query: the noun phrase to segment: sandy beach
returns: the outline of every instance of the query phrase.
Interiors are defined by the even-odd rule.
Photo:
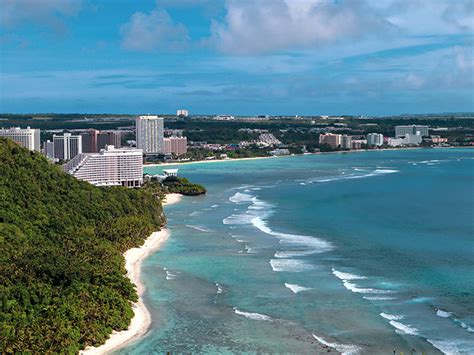
[[[154,232],[146,239],[144,244],[140,247],[127,250],[124,254],[126,262],[125,266],[127,271],[126,275],[136,286],[139,298],[137,302],[132,305],[134,315],[128,329],[121,332],[113,331],[106,343],[98,347],[88,347],[79,353],[84,355],[106,354],[121,348],[132,341],[144,335],[148,330],[151,324],[151,317],[149,312],[144,303],[142,298],[145,288],[140,279],[141,267],[142,262],[153,252],[159,249],[165,243],[169,236],[169,230],[165,228],[159,231]],[[177,203],[181,200],[182,195],[178,194],[168,194],[162,205],[167,205]]]
[[[174,162],[170,163],[150,164],[145,164],[144,167],[155,167],[159,166],[161,167],[183,165],[209,163],[218,163],[227,162],[238,161],[255,160],[264,159],[277,158],[280,156],[264,156],[262,157],[238,158],[234,159],[225,159],[203,160],[196,161]],[[285,156],[288,157],[288,155]]]
[[[325,152],[319,152],[300,154],[294,154],[278,156],[268,156],[256,157],[244,158],[226,159],[204,160],[195,161],[175,162],[170,163],[150,164],[145,164],[144,167],[161,167],[176,166],[194,164],[202,164],[215,163],[232,162],[264,159],[292,157],[308,155],[314,155],[337,154],[342,154],[364,152],[372,152],[389,151],[402,150],[425,149],[433,149],[435,148],[423,147],[405,147],[403,148],[391,148],[369,149],[361,149],[345,150]],[[448,147],[451,148],[457,148],[455,147]]]
[[[164,201],[163,199],[162,204],[164,205],[168,205],[175,204],[181,201],[183,195],[176,193],[166,194]]]

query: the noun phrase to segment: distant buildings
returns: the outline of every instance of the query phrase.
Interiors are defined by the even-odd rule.
[[[70,133],[65,133],[62,135],[53,135],[53,142],[54,158],[60,160],[69,160],[73,158],[78,154],[82,153],[82,137],[79,135],[73,135]]]
[[[48,140],[43,143],[43,153],[47,158],[54,159],[54,142]]]
[[[341,146],[342,139],[342,135],[338,134],[328,133],[324,134],[319,135],[319,143],[321,144],[325,144],[335,148]]]
[[[187,138],[185,137],[168,137],[164,138],[164,153],[165,155],[169,155],[173,154],[178,156],[181,155],[186,154],[187,150]]]
[[[81,133],[82,141],[82,151],[85,153],[95,153],[99,151],[97,145],[99,131],[95,129],[89,129],[87,132]]]
[[[399,126],[395,126],[395,137],[397,138],[402,137],[408,134],[413,135],[420,135],[421,137],[430,135],[429,134],[429,126],[423,125],[403,125]]]
[[[136,134],[137,148],[142,149],[144,154],[161,154],[165,153],[164,138],[164,121],[162,117],[154,116],[138,116],[136,119]]]
[[[269,152],[269,153],[274,156],[278,156],[289,155],[290,153],[288,149],[276,149]]]
[[[367,144],[370,146],[382,146],[384,142],[384,137],[382,134],[374,133],[370,133],[368,134],[367,135]]]
[[[235,119],[235,117],[230,115],[219,115],[214,117],[214,120],[222,121],[233,120]]]
[[[85,153],[96,153],[105,148],[106,145],[112,145],[117,148],[119,148],[123,145],[121,144],[122,136],[122,131],[116,130],[103,131],[99,131],[94,129],[91,129],[86,132],[81,133],[82,141],[82,151]]]
[[[363,146],[367,144],[367,140],[365,139],[352,139],[351,145],[351,149],[362,149],[362,145]]]
[[[408,145],[418,145],[422,143],[422,136],[418,134],[416,135],[407,134],[403,137],[393,138],[389,138],[388,141],[388,145],[394,147]]]
[[[32,129],[28,126],[26,129],[22,129],[19,127],[14,127],[7,129],[0,129],[0,137],[8,138],[12,140],[22,146],[30,150],[40,151],[41,146],[40,141],[40,129]]]
[[[181,117],[188,117],[189,115],[189,114],[188,110],[182,109],[178,110],[177,111],[176,116]]]
[[[430,143],[436,144],[447,143],[448,143],[448,139],[446,138],[442,138],[441,136],[437,135],[431,135],[431,136],[424,139],[426,141]]]
[[[129,148],[123,148],[117,149],[112,146],[107,146],[98,153],[83,153],[79,154],[63,166],[64,171],[81,180],[83,180],[97,186],[115,186],[138,187],[143,183],[143,152],[141,149]]]
[[[281,144],[281,141],[276,138],[273,134],[269,133],[263,133],[259,135],[259,142],[264,144],[272,146],[273,145],[277,145]]]
[[[341,138],[341,148],[346,149],[351,149],[352,147],[352,136],[344,135],[342,135]]]

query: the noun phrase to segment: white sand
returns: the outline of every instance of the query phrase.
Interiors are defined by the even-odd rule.
[[[202,160],[192,161],[174,162],[170,163],[150,164],[145,164],[144,167],[160,167],[175,166],[192,164],[215,163],[229,162],[240,161],[253,160],[266,159],[292,156],[290,155],[286,155],[284,156],[266,156],[260,157],[238,158],[219,159],[209,160]]]
[[[105,354],[118,349],[146,333],[151,323],[151,317],[149,312],[143,302],[142,296],[145,288],[140,279],[140,270],[142,261],[154,251],[158,250],[168,238],[169,232],[166,228],[160,231],[154,232],[149,236],[141,247],[127,250],[124,254],[126,262],[127,277],[136,285],[139,298],[137,302],[132,305],[134,316],[131,321],[130,325],[128,329],[121,332],[113,331],[106,343],[98,347],[88,347],[79,354]]]
[[[127,271],[127,276],[136,286],[139,298],[137,302],[132,305],[134,315],[128,329],[121,332],[113,331],[106,343],[98,347],[88,347],[79,353],[82,354],[90,355],[99,354],[106,354],[121,348],[132,341],[144,335],[148,330],[151,324],[151,316],[143,301],[142,295],[143,295],[145,288],[140,279],[141,262],[153,252],[159,249],[169,237],[169,232],[167,228],[160,231],[154,232],[146,239],[144,244],[140,247],[127,250],[124,254],[126,262],[125,266]],[[179,194],[168,194],[163,205],[173,204],[179,202],[183,196]]]
[[[162,204],[165,205],[169,205],[174,204],[180,202],[183,196],[183,195],[176,193],[172,193],[170,194],[166,194],[164,201],[162,201]]]

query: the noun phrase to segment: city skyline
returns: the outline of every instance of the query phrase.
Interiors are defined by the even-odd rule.
[[[88,1],[3,1],[0,22],[1,60],[0,112],[60,112],[119,113],[172,112],[185,107],[191,114],[286,115],[329,114],[382,115],[409,113],[474,112],[473,87],[474,54],[472,50],[474,9],[472,1],[413,1],[408,4],[400,0],[368,1],[167,1],[105,1],[94,4]]]

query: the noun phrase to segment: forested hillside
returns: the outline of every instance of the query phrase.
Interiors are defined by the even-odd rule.
[[[87,345],[97,345],[104,342],[112,330],[126,329],[133,315],[131,304],[137,297],[134,287],[125,276],[123,252],[132,247],[141,245],[143,241],[152,231],[159,230],[164,223],[161,202],[148,191],[122,188],[98,188],[67,175],[58,167],[51,164],[38,153],[31,152],[10,141],[0,138],[0,353],[25,352],[34,353],[57,352],[65,353],[76,352]]]

